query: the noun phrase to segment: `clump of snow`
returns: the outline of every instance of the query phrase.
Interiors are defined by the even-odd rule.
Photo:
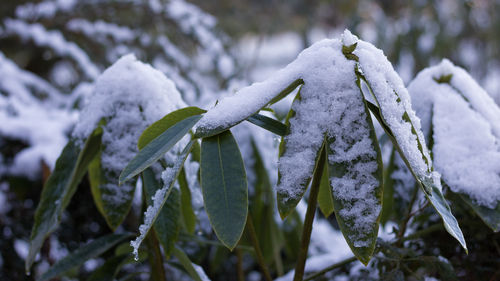
[[[138,151],[137,146],[137,140],[146,127],[172,111],[185,106],[174,84],[160,72],[150,66],[139,61],[132,54],[123,57],[110,67],[97,79],[93,93],[88,98],[87,102],[80,115],[80,119],[73,132],[73,137],[80,140],[86,139],[98,125],[100,121],[104,120],[102,140],[101,163],[103,171],[110,182],[101,186],[103,190],[103,199],[120,205],[129,199],[129,194],[134,187],[133,183],[118,186],[118,176],[125,166],[135,155]]]
[[[16,34],[23,40],[32,40],[36,45],[50,48],[57,54],[71,58],[79,65],[81,69],[90,79],[94,79],[99,75],[100,71],[94,63],[90,59],[88,56],[79,46],[72,42],[67,41],[60,31],[49,31],[42,25],[37,23],[29,24],[20,20],[8,19],[4,21],[5,27],[5,34]]]
[[[381,50],[378,49],[371,44],[363,41],[359,41],[354,53],[359,59],[359,66],[367,81],[373,90],[374,95],[380,108],[384,120],[392,131],[399,145],[413,170],[418,178],[424,178],[429,177],[432,170],[432,163],[421,128],[420,121],[411,107],[411,102],[409,93],[400,77],[394,70],[391,64]],[[440,187],[439,181],[434,184]]]
[[[448,60],[444,60],[438,65],[421,71],[408,87],[413,99],[413,104],[418,116],[422,119],[423,129],[429,134],[433,132],[432,136],[434,143],[432,150],[436,168],[443,176],[444,180],[454,192],[465,193],[478,203],[489,208],[494,208],[500,201],[500,109],[489,95],[462,68],[455,66]],[[444,79],[438,84],[439,79]],[[446,77],[451,78],[448,82]]]
[[[52,168],[59,154],[67,141],[66,134],[76,120],[76,112],[60,108],[68,103],[64,96],[56,89],[43,79],[27,71],[21,69],[12,61],[6,57],[0,51],[0,125],[0,135],[2,140],[14,140],[24,142],[27,147],[18,152],[11,160],[0,156],[0,176],[4,174],[23,176],[31,179],[35,179],[41,176],[41,162]]]
[[[345,29],[341,37],[342,44],[347,47],[351,46],[357,43],[359,39],[358,38],[358,37],[354,35],[347,29]]]

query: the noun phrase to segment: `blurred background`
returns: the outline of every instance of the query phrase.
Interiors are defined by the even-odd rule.
[[[133,53],[142,61],[150,63],[174,81],[188,104],[206,107],[219,96],[265,78],[293,60],[301,50],[322,39],[338,37],[346,27],[364,40],[382,49],[407,84],[421,70],[446,58],[465,68],[498,103],[500,96],[500,0],[457,1],[453,0],[379,1],[356,0],[342,1],[313,0],[309,1],[243,0],[148,0],[84,0],[46,0],[42,1],[2,0],[0,8],[0,280],[25,280],[22,260],[26,255],[34,210],[37,205],[43,183],[65,144],[77,119],[82,102],[92,90],[93,84],[100,73],[123,55]],[[93,205],[72,202],[68,208],[72,219],[64,218],[56,239],[50,238],[41,254],[46,263],[39,266],[40,272],[78,246],[77,241],[84,241],[107,231],[105,224]],[[89,189],[80,188],[76,195],[79,202],[92,201]]]

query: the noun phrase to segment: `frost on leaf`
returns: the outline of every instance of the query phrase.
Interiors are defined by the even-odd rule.
[[[118,177],[121,171],[137,152],[137,141],[140,135],[145,128],[168,113],[185,105],[173,83],[160,72],[139,61],[132,54],[123,57],[110,67],[97,79],[93,93],[89,96],[73,134],[75,138],[83,140],[101,123],[103,133],[100,159],[95,160],[91,169],[91,182],[95,182],[92,188],[94,198],[100,211],[106,219],[111,228],[115,228],[119,225],[129,210],[134,190],[134,182],[118,186]]]
[[[432,151],[436,169],[442,174],[444,182],[455,192],[468,195],[477,204],[489,208],[495,208],[500,201],[500,109],[493,100],[473,79],[464,69],[454,66],[449,60],[443,60],[439,65],[423,70],[410,84],[409,88],[417,115],[421,118],[424,132],[433,132],[426,137],[433,140]]]

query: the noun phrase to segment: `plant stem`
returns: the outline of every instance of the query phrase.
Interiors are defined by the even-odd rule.
[[[409,205],[408,204],[407,214],[405,218],[401,223],[399,231],[397,235],[398,243],[399,245],[403,237],[406,231],[407,225],[412,216],[412,212],[413,206],[418,196],[419,187],[418,184],[415,184],[411,199]]]
[[[163,261],[161,252],[159,246],[159,242],[156,235],[155,231],[150,231],[146,238],[146,242],[149,254],[148,257],[150,263],[151,269],[151,280],[160,281],[167,280],[166,277],[163,265]]]
[[[237,271],[238,281],[243,281],[245,280],[243,268],[243,261],[242,253],[240,249],[236,249],[237,263]]]
[[[344,260],[340,262],[334,264],[328,267],[309,276],[302,281],[305,281],[312,280],[330,271],[343,266],[357,260],[357,258],[355,257],[351,257],[349,258]]]
[[[321,150],[320,158],[314,172],[309,196],[307,209],[304,224],[301,243],[301,247],[299,251],[297,262],[295,270],[294,281],[298,281],[302,280],[304,274],[305,264],[307,258],[308,248],[310,241],[311,234],[312,230],[312,226],[316,210],[318,196],[321,178],[326,160],[326,154],[325,143]]]
[[[261,268],[262,272],[266,281],[272,281],[272,278],[266,265],[261,251],[259,242],[256,233],[253,223],[252,216],[248,213],[246,228],[247,226],[247,233],[249,234],[251,242],[254,248],[258,263]]]
[[[403,242],[409,240],[416,239],[414,238],[419,238],[433,232],[443,229],[443,225],[442,223],[439,223],[432,225],[422,230],[416,232],[405,237],[403,237],[398,241]]]

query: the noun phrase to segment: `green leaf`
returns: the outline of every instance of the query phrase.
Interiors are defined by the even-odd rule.
[[[220,241],[231,250],[236,246],[243,232],[247,218],[248,206],[248,195],[246,174],[244,164],[237,143],[229,130],[218,135],[203,139],[201,147],[201,184],[205,207],[208,216],[212,226]]]
[[[460,196],[473,210],[483,221],[483,222],[495,232],[500,232],[500,203],[493,209],[485,207],[476,203],[467,195],[461,193]]]
[[[301,187],[301,194],[293,198],[290,198],[287,193],[277,192],[278,211],[282,219],[286,218],[294,209],[303,196],[310,182],[312,177],[312,172],[311,175],[303,179],[303,181],[299,183]],[[281,158],[286,151],[288,144],[286,140],[286,136],[282,136],[279,148],[279,158]],[[290,119],[296,116],[296,112],[292,109],[290,109],[286,119],[285,124],[288,128],[290,125]],[[299,102],[301,98],[300,95],[300,88],[299,91],[294,99],[292,103],[292,108],[294,103]],[[318,148],[315,159],[315,167],[317,167],[317,162],[319,158],[320,149]],[[278,184],[281,183],[281,172],[282,171],[278,170]],[[289,134],[289,131],[286,133]]]
[[[423,191],[426,197],[431,203],[431,204],[441,217],[443,221],[445,228],[448,232],[451,235],[458,241],[467,253],[466,243],[461,230],[456,219],[451,212],[451,210],[440,189],[432,181],[432,177],[424,178],[419,177],[414,171],[402,150],[396,140],[392,132],[385,122],[378,107],[372,104],[371,105],[367,102],[371,111],[376,117],[390,138],[401,157],[415,178],[417,182]]]
[[[201,119],[202,115],[194,115],[186,118],[173,125],[143,148],[128,164],[121,173],[119,180],[120,184],[130,179],[138,174],[158,160],[180,140],[184,137],[195,124]]]
[[[199,272],[198,272],[189,258],[180,248],[176,247],[173,250],[173,254],[179,261],[188,274],[193,280],[198,281],[202,281],[204,280],[204,276],[200,276]]]
[[[284,136],[287,133],[288,127],[282,123],[276,120],[266,116],[258,114],[254,114],[247,119],[247,121],[267,130],[271,132],[280,136]]]
[[[116,276],[125,263],[130,259],[130,254],[123,254],[125,255],[114,256],[109,259],[100,267],[93,272],[86,281],[107,281],[105,280],[113,281]]]
[[[163,197],[159,205],[155,201],[153,206],[148,207],[148,210],[146,211],[148,219],[145,219],[145,223],[140,227],[140,236],[130,243],[134,246],[134,252],[136,255],[136,259],[138,254],[137,250],[151,228],[152,228],[161,212],[163,207],[167,201],[168,198],[173,189],[173,185],[179,174],[183,166],[185,161],[189,154],[196,140],[191,140],[186,146],[176,160],[173,167],[169,167],[167,170],[170,175],[167,180],[169,181],[164,183],[162,190],[164,193]],[[149,186],[151,180],[150,174],[146,173],[146,179]],[[164,249],[167,250],[168,248]],[[155,195],[156,198],[156,192]]]
[[[143,131],[138,141],[138,146],[139,150],[143,149],[149,143],[175,124],[189,117],[203,114],[207,111],[196,107],[187,107],[172,112],[168,114],[161,119],[157,121]]]
[[[329,176],[328,165],[327,162],[324,166],[323,172],[321,177],[320,186],[318,197],[318,201],[319,207],[325,218],[327,218],[332,214],[334,210],[332,190],[330,186],[329,180]]]
[[[294,81],[269,102],[269,105],[271,105],[279,101],[285,97],[298,87],[303,84],[304,84],[304,81],[302,79],[298,79]]]
[[[182,221],[187,232],[193,234],[195,230],[196,222],[196,216],[192,207],[191,194],[187,181],[185,171],[186,170],[182,169],[179,176],[178,180],[180,188],[181,194],[181,213]]]
[[[117,172],[104,169],[101,163],[101,156],[103,149],[101,144],[101,148],[97,156],[92,161],[89,166],[88,172],[92,195],[98,210],[104,218],[110,228],[114,230],[123,222],[130,210],[132,203],[135,190],[135,183],[129,183],[119,186],[117,178],[118,176]]]
[[[384,171],[384,179],[383,198],[382,211],[381,220],[381,224],[384,225],[390,218],[393,212],[394,200],[394,180],[391,176],[395,170],[396,165],[395,164],[395,160],[396,152],[394,147],[391,152],[389,163]]]
[[[35,213],[35,220],[31,235],[31,240],[29,252],[26,260],[25,269],[28,273],[30,268],[46,237],[56,229],[60,221],[62,213],[69,203],[78,185],[85,174],[90,161],[94,158],[98,151],[101,143],[102,129],[98,128],[90,136],[82,147],[73,139],[70,140],[63,150],[56,163],[55,168],[45,184],[42,192],[40,202]]]
[[[179,190],[175,188],[170,188],[172,189],[165,203],[161,209],[154,224],[154,228],[157,237],[163,247],[166,256],[169,257],[174,247],[174,243],[178,240],[178,236],[180,231],[180,201]],[[152,198],[157,190],[161,188],[160,183],[156,180],[155,175],[151,168],[147,168],[142,174],[142,178],[147,204],[150,206],[154,204]]]
[[[56,263],[37,280],[42,281],[49,280],[55,277],[59,276],[63,273],[73,268],[81,265],[91,258],[94,258],[100,255],[127,238],[131,237],[131,234],[110,234],[99,238],[81,247]]]
[[[367,124],[370,134],[372,150],[376,152],[376,157],[366,154],[351,161],[339,163],[329,163],[328,170],[331,178],[348,178],[348,175],[355,175],[360,172],[356,170],[356,166],[366,163],[376,162],[378,165],[377,169],[369,175],[378,180],[378,185],[370,192],[365,194],[363,201],[358,198],[350,200],[344,199],[342,194],[336,194],[337,187],[331,186],[333,190],[333,203],[338,224],[347,242],[353,253],[363,264],[367,265],[373,254],[375,247],[377,237],[382,206],[383,188],[383,166],[381,153],[376,134],[366,100],[364,100],[365,114],[359,117],[356,122]],[[360,207],[367,203],[372,204],[376,204],[376,206],[367,207],[363,212],[368,212],[368,215],[360,212],[359,215],[366,216],[365,220],[372,219],[368,222],[362,222],[370,226],[361,228],[357,224],[358,218],[349,214],[345,215],[344,211],[356,205]],[[326,150],[329,156],[334,154],[331,148],[334,139],[328,137],[327,140]],[[359,178],[363,181],[363,176]],[[362,182],[357,184],[364,184]]]

